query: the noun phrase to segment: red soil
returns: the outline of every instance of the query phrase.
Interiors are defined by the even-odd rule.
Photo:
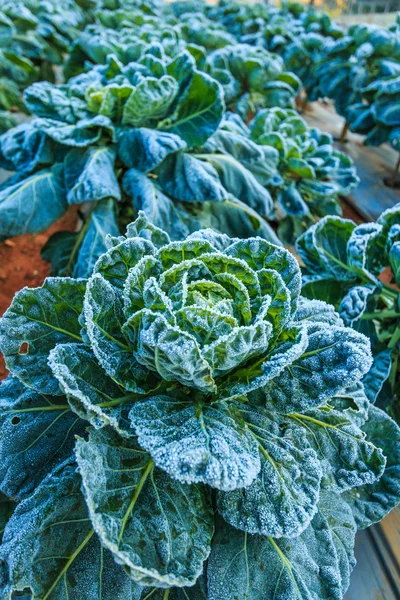
[[[15,293],[25,286],[32,287],[40,286],[50,271],[50,264],[41,259],[40,251],[50,236],[58,230],[75,230],[77,221],[76,208],[71,208],[63,217],[42,233],[34,235],[26,235],[13,238],[0,244],[0,317],[9,306]],[[0,380],[7,376],[8,372],[5,367],[3,357],[0,352]]]

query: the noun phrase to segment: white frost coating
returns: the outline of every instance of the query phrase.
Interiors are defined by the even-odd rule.
[[[344,326],[343,322],[339,315],[335,310],[333,306],[320,300],[313,299],[311,300],[306,298],[300,297],[296,314],[295,315],[295,319],[300,322],[304,322],[307,321],[312,323],[317,322],[322,322],[331,325]]]
[[[234,420],[225,407],[211,406],[198,407],[192,402],[180,403],[166,396],[159,396],[152,399],[135,404],[130,413],[131,422],[137,434],[140,445],[150,452],[156,464],[174,478],[186,483],[202,482],[225,491],[247,486],[253,481],[260,469],[260,459],[257,444],[252,436]]]
[[[316,452],[309,446],[305,434],[301,430],[294,432],[289,430],[287,435],[282,435],[282,431],[267,417],[264,409],[245,406],[241,411],[241,415],[259,444],[261,459],[261,469],[257,477],[250,486],[230,492],[218,494],[218,508],[224,518],[233,526],[253,534],[260,534],[276,538],[285,537],[289,538],[296,537],[307,527],[317,510],[322,470]]]
[[[29,585],[41,600],[136,600],[144,595],[159,600],[272,600],[339,600],[345,591],[352,566],[355,525],[351,510],[363,527],[380,518],[400,500],[399,431],[386,414],[370,406],[388,373],[388,357],[375,365],[379,385],[364,377],[368,398],[360,381],[372,362],[366,337],[346,328],[332,306],[300,298],[301,277],[297,260],[284,249],[260,238],[239,240],[206,229],[175,243],[141,212],[125,236],[111,236],[90,280],[48,279],[41,289],[21,291],[0,323],[0,336],[13,375],[0,388],[0,490],[21,501],[6,529],[0,556],[2,598]],[[230,117],[205,150],[204,139],[215,131],[223,111],[219,85],[194,69],[194,59],[184,52],[168,63],[168,71],[180,73],[182,89],[171,119],[151,124],[180,133],[119,127],[116,152],[128,169],[122,179],[125,195],[132,199],[134,212],[143,207],[156,224],[167,223],[173,239],[183,239],[189,230],[205,222],[250,236],[255,227],[271,236],[252,210],[226,194],[233,186],[239,160],[253,175],[239,180],[244,200],[267,206],[268,193],[257,198],[255,178],[273,175],[279,153],[245,140],[270,122],[268,110],[248,128],[236,117]],[[380,251],[369,252],[369,239],[397,266],[398,209],[387,212],[379,226],[360,226],[338,219],[325,219],[298,240],[308,271],[304,293],[323,288],[340,294],[334,285],[354,286],[346,300],[348,322],[361,313],[367,297],[354,287],[361,272],[364,285],[367,265],[378,263]],[[131,64],[125,72],[135,76],[136,91],[127,86],[103,88],[100,73],[91,82],[99,105],[120,120],[123,108],[114,101],[119,93],[130,95],[123,118],[138,125],[163,114],[177,87],[172,77],[146,78]],[[114,176],[102,181],[92,169],[85,181],[86,162],[73,161],[77,154],[91,158],[92,150],[70,152],[65,184],[73,201],[87,194],[120,196]],[[36,120],[33,131],[43,127],[53,139],[93,147],[105,126],[109,137],[114,134],[111,121],[102,115],[70,126],[55,120]],[[259,48],[244,46],[216,51],[213,60],[227,59],[236,84],[249,65],[259,85],[269,69],[281,71],[282,63]],[[168,61],[160,44],[151,48],[164,59],[143,55],[144,68]],[[305,183],[311,193],[335,187],[338,181]],[[65,470],[58,468],[61,461],[70,460],[75,448],[83,483],[72,460]],[[100,72],[126,69],[112,56]],[[201,147],[204,161],[180,150]],[[84,77],[72,83],[81,95],[88,80]],[[103,149],[102,158],[112,170],[114,155]],[[314,169],[291,157],[293,170]],[[303,125],[293,112],[290,127]],[[0,494],[0,509],[8,503]],[[143,98],[155,100],[147,106]]]
[[[373,294],[376,293],[376,287],[366,285],[364,286],[353,286],[342,300],[339,306],[339,312],[346,326],[353,326],[355,322],[359,320],[366,309],[368,301]]]
[[[315,330],[308,335],[308,345],[304,354],[295,360],[290,367],[281,373],[279,378],[276,378],[266,386],[267,405],[272,406],[281,411],[301,411],[313,406],[317,406],[330,397],[361,379],[372,365],[372,358],[369,339],[359,333],[348,329],[322,324],[315,324]]]
[[[132,432],[127,417],[130,405],[122,404],[108,407],[101,406],[124,395],[124,390],[109,377],[97,363],[95,357],[85,346],[77,344],[58,345],[50,354],[48,363],[58,380],[64,393],[68,396],[70,405],[73,411],[83,419],[87,420],[96,428],[110,426],[124,437],[132,437]]]
[[[212,510],[205,491],[199,486],[185,486],[169,478],[162,472],[155,468],[150,456],[141,450],[134,439],[120,443],[118,437],[110,432],[92,432],[87,442],[79,439],[76,450],[77,460],[83,481],[84,493],[94,527],[102,542],[113,554],[117,562],[126,568],[130,576],[142,586],[151,585],[162,588],[173,586],[192,586],[202,571],[204,560],[208,557],[213,529]]]

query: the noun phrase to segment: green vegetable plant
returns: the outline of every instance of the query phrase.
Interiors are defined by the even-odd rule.
[[[68,51],[70,42],[84,23],[84,14],[73,1],[65,0],[57,2],[57,6],[44,0],[26,0],[22,2],[6,1],[1,5],[0,18],[0,109],[6,110],[15,109],[27,111],[20,93],[36,80],[43,80],[55,81],[55,75],[54,66],[62,64],[64,54]]]
[[[359,180],[353,162],[350,157],[333,148],[331,136],[309,127],[296,111],[275,108],[267,110],[261,110],[249,125],[251,138],[259,144],[276,149],[279,154],[278,177],[270,180],[270,190],[275,202],[275,218],[279,221],[278,234],[281,239],[290,244],[309,226],[318,219],[328,214],[342,215],[342,211],[339,200],[340,196],[348,195],[358,184]]]
[[[227,105],[234,110],[247,122],[253,118],[260,109],[271,107],[292,108],[295,104],[295,98],[301,87],[301,83],[297,76],[292,73],[285,71],[283,58],[260,47],[256,47],[246,44],[236,44],[232,46],[226,46],[209,54],[207,60],[209,72],[223,84]]]
[[[142,599],[175,600],[271,600],[275,598],[320,600],[344,597],[355,562],[353,552],[355,531],[381,519],[400,499],[400,430],[385,412],[371,405],[361,382],[372,363],[368,338],[345,325],[330,304],[302,298],[300,268],[295,258],[286,250],[258,237],[240,241],[208,229],[193,233],[184,240],[174,242],[141,213],[124,236],[106,238],[108,249],[98,260],[90,279],[48,278],[41,288],[21,290],[0,322],[0,345],[11,375],[0,386],[0,491],[18,503],[5,528],[0,553],[0,587],[3,598],[11,598],[12,593],[31,590],[36,600]]]
[[[400,342],[400,204],[382,213],[377,222],[357,225],[351,221],[337,217],[326,217],[300,237],[297,242],[297,250],[305,265],[305,274],[303,278],[303,294],[308,298],[324,300],[336,306],[345,324],[365,333],[370,338],[374,357],[374,365],[364,381],[365,388],[371,401],[388,410],[400,422],[400,400],[399,396],[400,374],[399,354]]]
[[[208,75],[196,69],[193,57],[187,51],[172,59],[162,53],[160,45],[149,44],[136,61],[124,65],[114,56],[109,57],[105,65],[99,65],[59,86],[46,82],[36,83],[25,91],[25,103],[36,118],[4,133],[0,140],[0,166],[18,173],[5,182],[0,192],[0,238],[41,231],[59,218],[71,204],[83,207],[84,224],[79,233],[59,232],[45,247],[44,256],[52,261],[54,274],[86,276],[104,249],[104,236],[108,233],[116,235],[142,209],[156,225],[168,230],[173,239],[182,239],[192,231],[209,226],[233,236],[246,237],[257,235],[278,241],[265,219],[272,212],[272,198],[263,184],[276,173],[278,154],[273,148],[266,150],[238,133],[231,148],[217,156],[211,156],[201,149],[222,123],[225,111],[223,91],[219,83]]]

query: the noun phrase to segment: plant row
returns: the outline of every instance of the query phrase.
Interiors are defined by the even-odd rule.
[[[340,28],[324,13],[319,13],[300,4],[289,4],[282,9],[255,5],[245,6],[237,2],[226,1],[215,8],[204,6],[204,11],[212,18],[218,19],[241,41],[265,48],[282,56],[287,69],[297,74],[302,80],[309,100],[328,98],[332,99],[338,114],[345,118],[346,128],[366,136],[365,143],[369,145],[379,145],[385,142],[391,143],[394,149],[399,150],[400,130],[400,39],[399,20],[389,27],[366,24],[353,25],[346,31]]]
[[[394,398],[399,384],[400,308],[400,206],[385,212],[376,224],[357,225],[340,217],[339,198],[358,183],[351,159],[333,149],[330,136],[308,126],[293,107],[301,80],[285,68],[284,58],[249,39],[272,9],[227,3],[203,8],[196,2],[162,3],[106,0],[74,9],[80,20],[64,63],[65,83],[35,82],[24,91],[24,106],[32,118],[0,136],[0,166],[15,174],[0,187],[0,237],[43,231],[71,206],[79,206],[82,223],[78,232],[57,232],[42,250],[54,270],[40,288],[20,290],[0,321],[0,347],[11,375],[0,385],[0,511],[2,538],[0,549],[0,597],[9,600],[24,591],[41,600],[342,600],[353,568],[355,532],[381,520],[400,500],[400,429],[389,415],[400,415]],[[304,26],[339,36],[331,22],[311,18]],[[304,269],[283,244],[295,241]]]

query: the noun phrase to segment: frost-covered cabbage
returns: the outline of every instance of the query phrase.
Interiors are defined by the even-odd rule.
[[[341,599],[348,586],[353,559],[354,532],[382,518],[400,499],[400,431],[385,413],[371,405],[360,381],[371,365],[369,342],[362,334],[346,327],[330,305],[300,297],[300,269],[292,254],[260,238],[237,240],[208,229],[190,235],[185,241],[171,242],[167,234],[148,222],[142,212],[123,237],[108,237],[108,251],[98,259],[92,277],[86,279],[48,278],[41,288],[21,290],[0,322],[0,345],[11,373],[0,389],[0,492],[19,501],[5,528],[0,554],[1,598],[11,598],[12,592],[30,588],[37,600],[140,600],[266,600],[306,598],[310,600]]]
[[[390,407],[391,414],[400,422],[400,369],[399,365],[400,333],[400,203],[381,214],[376,223],[364,223],[357,225],[352,221],[336,217],[326,217],[308,229],[297,241],[297,250],[304,262],[303,293],[307,298],[323,300],[334,304],[344,322],[369,336],[374,357],[374,365],[364,381],[365,388],[370,400],[382,407]]]
[[[311,128],[300,116],[297,111],[273,108],[259,111],[250,124],[251,139],[261,145],[276,150],[279,154],[279,176],[269,181],[269,188],[274,196],[276,217],[280,222],[278,233],[282,240],[291,243],[308,227],[318,219],[328,214],[338,215],[342,214],[339,198],[347,195],[357,186],[359,181],[353,161],[350,157],[334,148],[332,144],[332,137],[316,128]]]
[[[43,254],[52,264],[52,274],[78,277],[90,274],[97,259],[105,250],[104,234],[119,235],[142,209],[155,225],[167,230],[173,239],[182,239],[195,230],[211,227],[229,235],[244,237],[260,236],[279,243],[272,229],[264,219],[272,211],[272,198],[262,182],[275,174],[278,156],[274,150],[267,153],[257,144],[240,137],[226,154],[230,158],[205,156],[202,147],[217,130],[225,114],[224,91],[217,80],[197,69],[194,57],[186,50],[171,58],[158,42],[135,45],[136,57],[125,64],[113,55],[108,55],[104,65],[98,65],[59,86],[46,82],[35,83],[25,91],[25,101],[34,118],[0,135],[0,167],[17,173],[0,186],[0,239],[44,230],[62,216],[71,205],[83,205],[84,223],[80,232],[57,232],[46,244]]]

